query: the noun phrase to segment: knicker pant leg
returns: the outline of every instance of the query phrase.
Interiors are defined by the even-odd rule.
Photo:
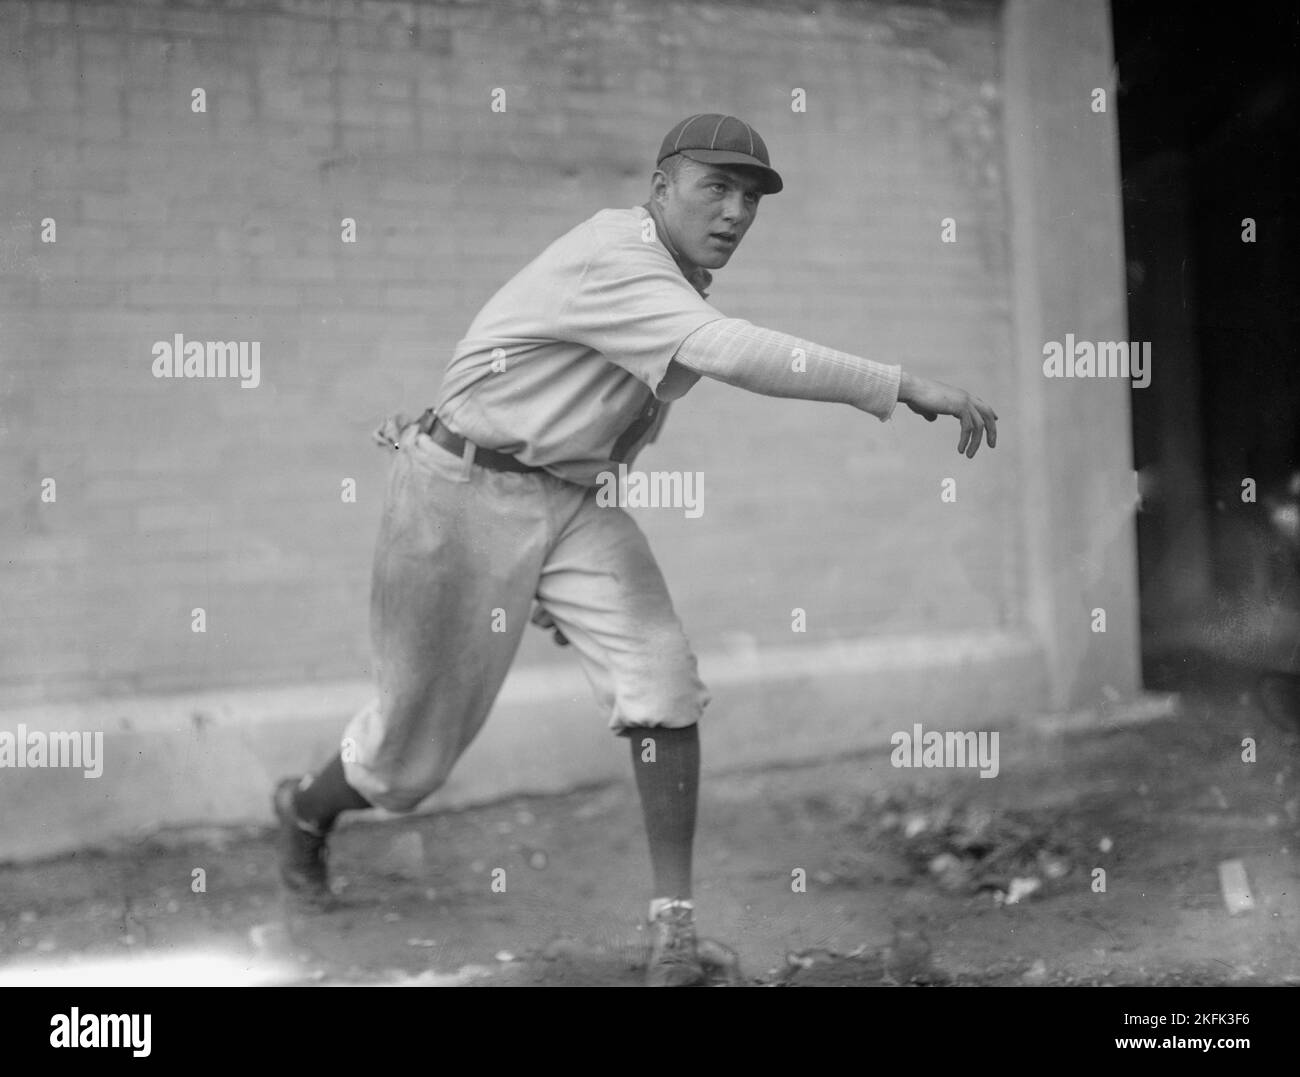
[[[631,727],[654,726],[683,727],[697,723],[710,697],[699,678],[696,659],[674,609],[667,587],[645,537],[629,514],[621,508],[598,506],[594,489],[588,491],[560,534],[542,569],[537,598],[573,645],[612,729],[621,734]]]
[[[354,717],[344,733],[343,756],[347,781],[373,804],[392,811],[410,811],[444,782],[452,767],[482,727],[517,650],[531,607],[549,537],[545,479],[535,475],[492,472],[470,466],[410,426],[403,432],[390,476],[372,573],[371,630],[379,698]]]

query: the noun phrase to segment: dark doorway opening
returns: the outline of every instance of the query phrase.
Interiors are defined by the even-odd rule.
[[[1152,384],[1132,391],[1135,465],[1144,495],[1138,523],[1144,678],[1148,689],[1254,692],[1296,683],[1273,672],[1300,672],[1300,244],[1296,139],[1300,102],[1297,73],[1300,9],[1284,3],[1234,5],[1226,11],[1113,0],[1113,15],[1128,287],[1129,339],[1152,342]],[[1273,699],[1273,709],[1294,714],[1297,696],[1289,686]]]

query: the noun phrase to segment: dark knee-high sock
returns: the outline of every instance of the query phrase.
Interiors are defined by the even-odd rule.
[[[692,857],[698,798],[700,759],[698,725],[683,728],[648,727],[631,730],[630,738],[633,762],[649,846],[655,887],[654,897],[690,899],[692,891]]]
[[[296,791],[294,801],[295,809],[301,819],[324,830],[330,829],[342,811],[369,808],[371,804],[350,786],[345,779],[341,755],[336,755],[306,788],[300,788]]]

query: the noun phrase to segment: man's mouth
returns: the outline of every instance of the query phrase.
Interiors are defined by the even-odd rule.
[[[711,233],[709,237],[733,247],[738,242],[738,238],[735,233],[727,232],[721,232],[719,233]]]

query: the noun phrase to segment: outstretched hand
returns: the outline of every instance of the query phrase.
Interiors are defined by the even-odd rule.
[[[982,437],[986,434],[989,447],[996,447],[996,423],[998,416],[990,406],[965,390],[904,372],[900,382],[899,401],[932,423],[941,415],[953,415],[960,420],[961,432],[957,451],[971,458],[978,450]]]

